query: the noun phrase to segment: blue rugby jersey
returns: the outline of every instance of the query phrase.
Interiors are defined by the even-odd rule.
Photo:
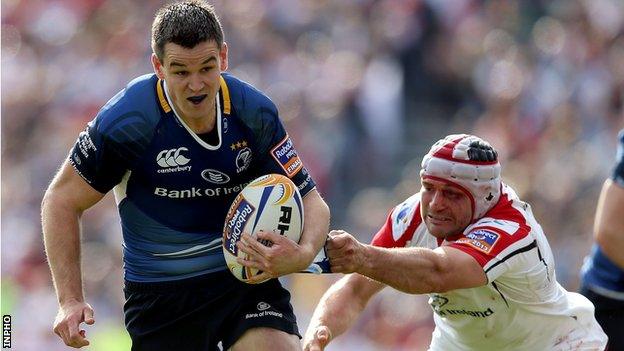
[[[607,257],[603,253],[599,246],[595,244],[592,248],[591,254],[585,262],[582,269],[582,279],[585,284],[595,292],[608,297],[624,300],[624,271],[620,268]],[[611,179],[619,186],[624,187],[624,130],[621,130],[618,136],[619,141],[615,167]]]
[[[113,188],[121,219],[125,278],[131,281],[148,282],[182,279],[220,270],[226,269],[221,247],[222,230],[226,213],[233,200],[246,184],[262,174],[277,173],[289,176],[298,187],[303,197],[315,187],[315,183],[304,166],[278,117],[277,108],[270,99],[250,85],[224,72],[221,77],[221,87],[216,100],[217,107],[216,130],[218,134],[218,145],[209,145],[197,136],[176,114],[166,92],[165,83],[152,74],[139,77],[132,81],[106,104],[80,135],[69,157],[70,162],[76,170],[93,188],[104,194]]]

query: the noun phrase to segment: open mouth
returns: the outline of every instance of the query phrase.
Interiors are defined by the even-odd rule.
[[[202,95],[189,97],[186,99],[195,105],[197,105],[201,103],[207,96],[207,94]]]
[[[440,216],[433,216],[429,214],[428,217],[430,220],[431,221],[438,223],[442,223],[448,221],[448,218]]]

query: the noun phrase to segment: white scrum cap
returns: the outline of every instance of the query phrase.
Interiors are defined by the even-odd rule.
[[[421,179],[431,179],[444,181],[460,188],[472,199],[472,221],[480,218],[497,203],[500,197],[501,187],[500,171],[501,167],[499,162],[497,153],[488,142],[476,136],[464,134],[455,134],[446,137],[436,142],[422,160]]]

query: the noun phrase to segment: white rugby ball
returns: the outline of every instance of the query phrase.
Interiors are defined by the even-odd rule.
[[[301,196],[295,184],[288,178],[279,174],[269,174],[260,177],[251,182],[239,193],[231,205],[226,217],[223,233],[223,253],[229,270],[236,278],[247,283],[248,279],[263,272],[261,271],[243,266],[236,262],[237,257],[243,258],[248,255],[238,250],[236,243],[240,240],[243,233],[247,233],[254,237],[259,230],[272,231],[299,243],[304,223],[304,210]]]

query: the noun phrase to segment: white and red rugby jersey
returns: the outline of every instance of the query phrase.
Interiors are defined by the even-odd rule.
[[[466,228],[462,234],[444,240],[436,238],[429,233],[420,216],[420,193],[414,195],[393,209],[386,222],[372,240],[372,245],[383,247],[423,247],[432,249],[446,245],[470,254],[483,267],[489,283],[480,287],[430,294],[429,303],[434,311],[435,329],[429,350],[604,350],[608,339],[594,318],[594,308],[590,301],[579,294],[566,291],[556,280],[553,255],[542,228],[536,221],[528,204],[520,200],[511,188],[503,184],[500,201],[480,219]]]

